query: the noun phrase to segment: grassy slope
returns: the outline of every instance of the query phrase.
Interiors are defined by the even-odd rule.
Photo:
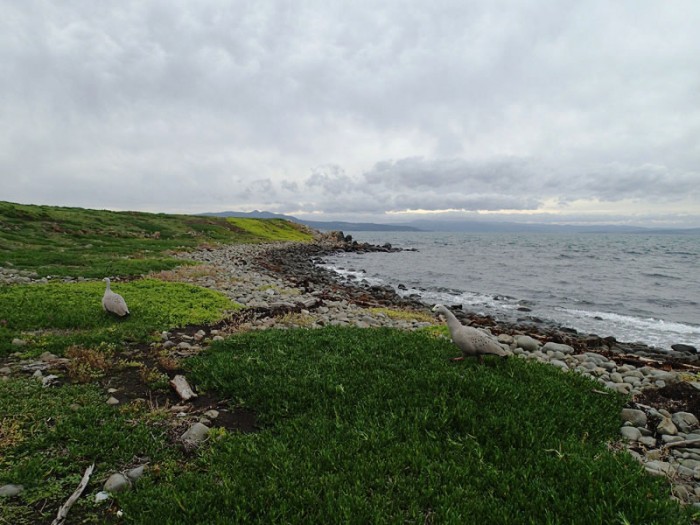
[[[220,243],[245,243],[275,240],[289,240],[302,241],[311,240],[311,235],[301,226],[284,220],[232,219],[179,215],[154,214],[135,212],[117,212],[46,206],[23,205],[0,201],[0,266],[32,270],[41,275],[97,277],[121,275],[138,275],[154,271],[173,268],[184,263],[169,256],[172,252]]]
[[[312,331],[269,331],[233,337],[192,362],[191,376],[197,383],[256,411],[265,428],[253,435],[226,435],[202,451],[197,460],[184,470],[161,472],[160,478],[146,480],[138,490],[118,496],[120,504],[133,523],[218,523],[577,523],[689,523],[689,518],[668,496],[663,483],[642,474],[641,467],[626,454],[609,452],[605,443],[617,437],[623,397],[594,394],[597,384],[576,375],[522,360],[493,361],[484,366],[471,362],[455,365],[446,358],[454,353],[451,344],[428,336],[389,330],[328,329]]]
[[[0,201],[0,266],[34,271],[39,275],[84,277],[133,276],[191,263],[172,257],[173,252],[222,243],[245,243],[287,240],[308,242],[313,237],[304,227],[282,220],[235,219],[128,212],[118,212],[16,204]],[[221,294],[183,284],[141,280],[133,283],[115,283],[114,290],[125,297],[133,315],[119,324],[102,312],[100,302],[104,288],[104,283],[56,283],[27,286],[0,286],[0,357],[16,349],[10,342],[17,337],[31,343],[25,350],[36,355],[45,350],[61,355],[70,344],[96,344],[100,342],[145,341],[151,332],[192,324],[216,321],[235,306]]]
[[[58,283],[16,286],[0,286],[0,356],[6,355],[18,349],[12,343],[13,338],[21,338],[29,344],[23,348],[35,356],[46,350],[61,356],[70,345],[97,345],[102,342],[113,343],[147,341],[151,334],[189,324],[213,323],[223,318],[227,312],[239,308],[221,293],[207,289],[182,283],[172,283],[151,279],[145,279],[126,283],[115,283],[111,288],[126,297],[131,313],[126,319],[116,319],[102,310],[101,303],[104,286],[103,282]]]

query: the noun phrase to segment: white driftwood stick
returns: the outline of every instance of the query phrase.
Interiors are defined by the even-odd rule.
[[[662,448],[665,449],[680,447],[686,447],[690,445],[696,445],[700,444],[700,439],[689,439],[691,440],[686,440],[675,442],[673,442],[663,445]]]
[[[52,525],[62,525],[64,522],[70,509],[82,494],[88,483],[95,466],[94,463],[87,468],[78,486],[74,492],[63,505],[59,510],[56,518],[52,523]]]
[[[183,401],[187,401],[192,398],[196,398],[197,394],[192,390],[185,377],[181,375],[176,375],[170,382],[170,384],[176,391]]]

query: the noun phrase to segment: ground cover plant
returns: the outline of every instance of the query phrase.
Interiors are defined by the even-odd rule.
[[[690,523],[688,512],[669,499],[663,482],[644,475],[640,466],[627,454],[609,450],[608,443],[617,438],[623,397],[596,393],[597,384],[579,376],[520,359],[488,359],[485,366],[472,361],[456,364],[446,359],[455,353],[451,343],[427,335],[386,329],[327,328],[320,330],[271,330],[234,336],[191,361],[189,374],[198,384],[256,412],[262,429],[254,434],[217,435],[186,468],[165,472],[156,480],[146,479],[137,490],[118,496],[128,522],[137,523],[387,523]]]
[[[125,297],[132,314],[124,319],[118,319],[102,310],[101,299],[106,285],[103,281],[0,286],[0,357],[18,349],[10,342],[15,338],[20,338],[29,344],[23,350],[36,355],[47,350],[60,355],[71,345],[96,345],[104,342],[116,344],[147,341],[152,334],[189,324],[213,323],[222,319],[227,313],[241,307],[219,292],[196,286],[153,279],[144,279],[130,282],[114,283],[112,289]]]
[[[11,482],[25,487],[20,499],[0,498],[0,523],[15,525],[49,523],[55,518],[57,509],[74,490],[86,468],[95,461],[95,473],[90,485],[91,497],[80,498],[71,512],[68,523],[104,523],[106,509],[95,505],[94,496],[111,472],[127,468],[149,457],[152,471],[162,464],[178,461],[182,454],[168,442],[165,412],[152,410],[145,404],[132,404],[117,409],[105,404],[104,391],[93,385],[69,385],[48,389],[42,387],[40,382],[24,379],[11,379],[0,383],[0,485]]]
[[[310,241],[313,235],[303,226],[285,220],[234,219],[198,216],[125,212],[49,206],[23,205],[0,201],[0,266],[34,271],[40,276],[71,276],[94,277],[140,275],[153,271],[166,270],[184,264],[182,260],[171,257],[174,252],[223,243],[247,243],[273,240]]]

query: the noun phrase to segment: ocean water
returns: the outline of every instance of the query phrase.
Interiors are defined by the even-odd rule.
[[[543,234],[408,232],[344,232],[351,234],[355,240],[417,250],[392,253],[342,254],[326,258],[323,265],[348,278],[393,286],[403,295],[418,294],[425,303],[461,304],[467,310],[491,315],[500,320],[534,317],[586,333],[615,337],[621,342],[639,342],[665,349],[676,343],[685,343],[700,348],[700,236],[664,234]]]

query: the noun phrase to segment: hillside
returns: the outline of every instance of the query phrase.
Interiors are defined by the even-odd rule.
[[[307,227],[281,219],[263,220],[146,213],[140,212],[118,212],[67,207],[24,205],[0,201],[0,267],[34,271],[39,276],[72,276],[91,277],[140,275],[148,272],[172,268],[183,263],[170,257],[175,252],[188,250],[203,246],[227,243],[249,243],[279,240],[310,241],[313,235]]]

